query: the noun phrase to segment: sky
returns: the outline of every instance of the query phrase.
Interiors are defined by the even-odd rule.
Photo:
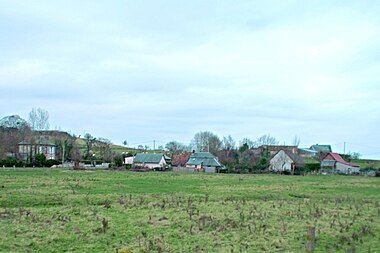
[[[108,139],[119,145],[126,139],[130,146],[145,145],[163,145],[172,140],[188,143],[198,131],[210,131],[221,137],[230,135],[238,142],[244,138],[255,139],[266,134],[273,136],[283,144],[291,144],[296,135],[301,139],[300,147],[309,147],[314,144],[331,144],[334,152],[342,152],[360,152],[364,158],[380,159],[380,10],[380,1],[321,0],[317,1],[296,1],[292,0],[262,1],[244,0],[224,1],[202,0],[182,1],[174,0],[128,1],[124,0],[102,1],[38,0],[28,1],[0,0],[0,117],[16,114],[26,119],[32,108],[43,108],[49,112],[51,128],[68,131],[76,135],[90,134]]]

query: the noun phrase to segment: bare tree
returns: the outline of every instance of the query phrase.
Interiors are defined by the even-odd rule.
[[[111,148],[111,141],[105,138],[98,138],[96,143],[95,146],[95,147],[99,154],[101,158],[104,162],[112,162],[114,155],[114,153]]]
[[[49,115],[48,111],[40,108],[36,109],[34,107],[30,113],[29,112],[29,117],[28,121],[32,130],[48,130],[50,126],[49,121]]]
[[[228,137],[223,137],[222,145],[222,149],[227,150],[233,150],[235,147],[236,142],[235,141],[231,136],[230,134]]]
[[[189,151],[189,147],[182,143],[175,141],[171,141],[167,143],[166,142],[165,148],[170,152],[173,154],[179,154],[184,152]]]
[[[298,147],[301,141],[299,137],[297,136],[295,136],[292,143],[294,145],[292,146],[297,146]]]
[[[248,138],[243,138],[242,142],[241,140],[240,143],[239,148],[244,147],[244,149],[249,149],[253,147],[254,146],[254,142]]]
[[[269,135],[264,135],[260,137],[253,143],[253,147],[259,147],[263,145],[278,145],[279,143],[276,139],[276,138],[271,136],[268,134]]]
[[[220,150],[222,142],[220,140],[218,136],[213,133],[209,131],[207,131],[201,132],[203,131],[196,133],[192,141],[192,145],[199,151],[208,151],[213,153],[219,150]]]

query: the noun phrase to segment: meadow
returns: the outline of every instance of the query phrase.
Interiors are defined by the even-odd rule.
[[[309,226],[315,227],[315,252],[380,252],[380,178],[356,176],[295,176],[218,174],[155,172],[143,173],[123,171],[77,171],[61,169],[8,169],[0,168],[0,252],[7,252],[282,252],[305,252],[306,232]]]

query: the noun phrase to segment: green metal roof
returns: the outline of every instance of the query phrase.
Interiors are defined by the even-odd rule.
[[[332,152],[332,150],[331,145],[323,145],[315,144],[317,145],[313,145],[309,148],[318,152],[322,152],[325,153]]]
[[[195,153],[191,154],[189,161],[185,164],[190,165],[200,165],[208,167],[219,167],[222,165],[217,160],[215,156],[208,152],[197,152],[199,153]]]
[[[159,163],[164,156],[163,154],[151,154],[137,153],[134,159],[135,164],[136,163]]]

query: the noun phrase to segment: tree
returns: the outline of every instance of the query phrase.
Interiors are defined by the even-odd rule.
[[[178,154],[183,153],[189,151],[189,149],[185,144],[175,141],[171,141],[167,143],[166,143],[165,147],[170,153],[174,154]]]
[[[221,141],[218,136],[209,131],[204,131],[203,133],[202,131],[195,134],[193,139],[192,142],[193,147],[194,147],[199,151],[208,151],[212,153],[214,153],[219,150],[220,150],[222,142]]]
[[[297,146],[298,147],[301,141],[299,137],[297,136],[295,136],[292,143],[294,145],[292,146]]]
[[[352,152],[351,154],[350,152],[351,158],[352,159],[359,159],[361,156],[362,155],[358,152]]]
[[[94,138],[91,134],[87,133],[84,135],[84,139],[86,144],[85,158],[85,159],[89,159],[90,158],[90,154],[93,144],[96,140],[96,138]]]
[[[275,137],[271,137],[268,133],[268,135],[264,135],[260,137],[253,143],[253,147],[257,148],[258,147],[265,145],[278,145],[279,142],[277,141]]]
[[[32,130],[48,130],[50,126],[49,121],[49,115],[48,111],[40,108],[36,109],[34,107],[30,113],[29,112],[29,117],[28,121]]]
[[[114,158],[114,153],[111,148],[111,141],[105,138],[98,138],[96,143],[95,146],[96,149],[99,154],[101,159],[105,162],[112,162],[113,156]]]
[[[37,167],[41,167],[45,166],[46,160],[46,156],[43,154],[35,154],[35,164]]]
[[[253,147],[254,146],[254,142],[248,138],[243,138],[243,139],[240,143],[239,151],[241,149],[245,149],[240,152],[242,152],[247,149],[249,149]]]
[[[240,153],[239,160],[239,165],[242,167],[247,168],[250,170],[257,168],[261,165],[261,158],[251,150],[248,149]]]
[[[235,149],[235,145],[236,143],[235,141],[231,136],[230,134],[228,137],[223,137],[222,145],[222,149],[225,150],[231,150]]]
[[[22,141],[30,141],[32,134],[30,127],[26,124],[20,128],[9,128],[0,126],[0,159],[5,158],[10,156],[15,158],[17,153],[18,155],[18,144]]]
[[[127,146],[128,143],[127,140],[124,140],[122,144],[125,146]]]

